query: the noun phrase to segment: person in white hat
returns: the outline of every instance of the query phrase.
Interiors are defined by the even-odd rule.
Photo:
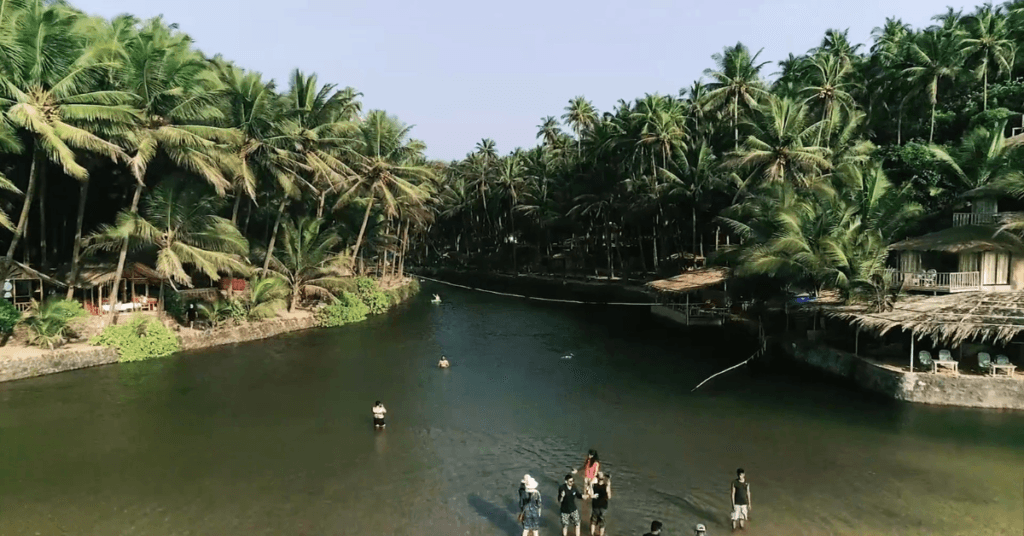
[[[535,536],[539,536],[539,528],[541,516],[541,498],[538,488],[538,482],[528,474],[523,477],[522,483],[524,487],[520,491],[520,509],[519,520],[522,524],[523,528],[523,536],[529,536],[530,531]]]
[[[706,536],[706,528],[704,524],[698,523],[695,528],[695,532],[694,535],[697,536]]]

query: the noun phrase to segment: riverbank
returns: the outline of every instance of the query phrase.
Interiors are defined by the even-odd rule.
[[[983,376],[979,375],[907,372],[894,367],[811,341],[782,339],[778,342],[787,357],[797,362],[839,377],[847,378],[863,389],[881,394],[892,399],[923,404],[995,409],[1024,410],[1024,376],[1019,373],[1012,376]]]
[[[652,294],[644,287],[645,281],[601,278],[566,278],[527,274],[519,275],[456,270],[445,268],[414,268],[409,273],[437,279],[441,281],[499,292],[503,292],[549,299],[571,300],[604,303],[609,302],[638,303],[653,303]]]
[[[49,350],[23,344],[10,344],[0,349],[0,382],[4,382],[96,366],[117,363],[120,358],[116,349],[89,345],[87,336],[55,350]],[[316,321],[312,311],[302,309],[289,312],[281,311],[277,318],[208,330],[191,329],[175,325],[181,351],[194,350],[266,339],[286,333],[301,331],[316,328]],[[407,277],[402,279],[383,283],[380,288],[391,295],[396,304],[415,295],[418,284],[415,279]],[[410,286],[414,287],[407,292],[403,290]],[[165,322],[174,322],[168,318]]]

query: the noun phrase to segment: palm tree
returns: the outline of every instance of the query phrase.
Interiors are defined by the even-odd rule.
[[[672,159],[678,169],[674,170],[665,169],[661,170],[661,176],[666,181],[665,196],[671,200],[678,197],[686,198],[691,205],[692,223],[691,247],[693,255],[697,257],[697,208],[705,203],[709,194],[720,189],[724,181],[719,173],[717,160],[710,146],[703,142],[699,147],[695,147],[690,151],[678,158]]]
[[[1010,35],[1006,18],[993,11],[992,6],[988,5],[980,8],[979,12],[967,19],[967,24],[969,31],[968,37],[961,42],[970,61],[977,64],[975,74],[983,80],[983,109],[987,111],[988,99],[988,75],[993,66],[998,74],[1006,73],[1009,77],[1014,60],[1016,46]]]
[[[4,119],[0,119],[0,153],[17,153],[21,151],[22,147],[16,133],[9,123]],[[22,192],[0,171],[0,189],[18,194]],[[8,214],[2,209],[0,209],[0,226],[13,231],[15,227]]]
[[[931,108],[931,118],[929,143],[933,143],[934,135],[936,105],[938,101],[938,87],[941,79],[956,79],[962,66],[963,51],[962,40],[958,32],[950,31],[933,30],[924,32],[908,44],[908,59],[913,66],[907,68],[903,71],[919,89],[926,90]]]
[[[356,177],[338,201],[337,208],[359,194],[366,198],[366,210],[352,254],[352,263],[356,262],[373,206],[379,202],[388,218],[397,216],[399,207],[396,197],[401,194],[411,202],[421,202],[426,199],[427,193],[418,183],[435,179],[435,174],[431,168],[416,160],[423,150],[422,146],[407,137],[411,128],[382,111],[370,111],[359,127],[361,152],[353,161],[352,169]]]
[[[582,141],[583,133],[594,127],[598,121],[597,112],[593,105],[582,96],[577,96],[570,100],[564,111],[562,118],[565,123],[572,128],[576,135],[578,148],[578,152],[582,150]]]
[[[194,187],[179,179],[170,179],[162,183],[149,193],[145,201],[141,216],[136,212],[124,210],[119,213],[114,224],[102,226],[90,239],[90,250],[113,251],[129,249],[150,251],[156,255],[155,270],[173,284],[192,286],[192,279],[185,267],[190,266],[215,281],[219,280],[221,272],[246,274],[250,270],[243,258],[248,252],[248,243],[230,221],[217,215],[224,205],[224,199],[214,195],[205,188]],[[114,287],[115,299],[118,287]]]
[[[726,47],[723,53],[712,55],[718,70],[707,69],[704,74],[714,80],[708,85],[710,89],[706,96],[705,107],[722,108],[729,106],[734,132],[735,149],[739,148],[739,123],[740,103],[741,99],[749,109],[756,107],[759,101],[768,94],[760,77],[760,71],[768,62],[756,63],[761,51],[751,56],[749,49],[740,42],[732,47]]]
[[[1005,120],[988,127],[978,127],[966,134],[958,145],[951,149],[933,145],[930,148],[933,154],[952,176],[948,186],[950,193],[960,199],[966,191],[989,186],[1004,190],[1013,195],[1024,197],[1024,149],[1006,137],[1004,133],[1006,122]]]
[[[88,171],[76,161],[75,150],[99,153],[113,160],[126,158],[121,148],[105,140],[100,136],[120,134],[137,119],[127,104],[130,97],[127,93],[102,89],[102,84],[113,64],[97,60],[86,46],[86,41],[76,28],[82,21],[82,15],[61,4],[53,4],[39,0],[27,0],[23,5],[2,5],[13,12],[0,14],[0,20],[7,17],[18,22],[2,30],[4,46],[0,47],[0,70],[3,74],[0,86],[0,105],[11,123],[29,134],[32,141],[32,160],[22,209],[6,256],[11,259],[24,233],[38,185],[45,182],[45,168],[49,162],[58,165],[65,174],[82,182],[82,200],[86,192]],[[17,150],[18,144],[5,133],[1,147],[7,151]],[[40,233],[45,241],[45,229]]]
[[[124,46],[124,66],[119,76],[121,84],[133,95],[134,104],[141,110],[142,122],[132,133],[133,153],[129,165],[136,187],[128,213],[132,215],[126,222],[134,219],[145,184],[148,167],[161,152],[178,167],[205,180],[222,196],[232,184],[224,177],[223,170],[228,169],[231,174],[241,173],[241,162],[228,147],[241,145],[241,137],[236,130],[212,125],[225,117],[218,102],[222,95],[217,80],[209,75],[208,66],[201,54],[191,48],[191,38],[176,31],[176,25],[165,25],[159,17],[146,22]],[[114,289],[119,287],[130,241],[122,241],[115,274]],[[110,315],[115,317],[117,308],[112,306]],[[174,267],[168,264],[167,269],[173,271]]]
[[[507,216],[509,228],[508,234],[503,237],[502,243],[511,243],[513,266],[514,273],[518,273],[517,254],[518,245],[515,228],[515,214],[525,179],[525,170],[522,164],[521,154],[515,153],[500,162],[496,179],[495,186],[501,193],[500,195],[507,200],[508,206]]]
[[[805,102],[812,102],[820,104],[822,111],[821,126],[818,130],[815,145],[821,145],[821,134],[823,130],[830,134],[834,126],[838,110],[852,111],[856,106],[853,97],[849,92],[857,86],[847,81],[847,77],[852,71],[849,62],[830,55],[817,55],[809,60],[810,85],[802,92],[809,95]],[[826,147],[830,146],[828,135],[825,140]]]
[[[245,298],[245,304],[248,320],[262,320],[276,316],[277,311],[288,306],[287,298],[289,294],[286,282],[278,277],[251,278],[247,290],[247,294]]]
[[[561,133],[557,119],[552,116],[547,116],[542,121],[541,125],[536,126],[538,129],[537,138],[542,139],[543,143],[549,148],[555,145]]]
[[[749,183],[760,184],[786,183],[799,187],[807,187],[831,167],[828,157],[828,150],[814,145],[807,145],[807,141],[814,130],[821,127],[809,124],[807,107],[791,100],[771,97],[767,104],[758,108],[758,119],[753,125],[754,133],[745,140],[742,150],[736,152],[729,162],[730,166],[749,170],[753,173],[740,190],[749,189]]]
[[[271,260],[271,271],[284,280],[289,295],[288,308],[289,312],[298,304],[300,297],[316,296],[322,298],[332,297],[337,289],[344,284],[344,267],[348,264],[346,259],[337,251],[342,242],[337,233],[330,229],[323,229],[323,219],[304,217],[296,221],[286,220],[282,228],[282,240],[280,257],[274,256]]]

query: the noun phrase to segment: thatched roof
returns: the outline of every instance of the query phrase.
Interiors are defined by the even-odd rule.
[[[116,263],[110,262],[93,262],[84,263],[80,268],[77,288],[91,288],[102,285],[111,284],[115,278],[116,272]],[[144,264],[136,262],[127,262],[124,267],[122,274],[123,279],[136,281],[143,280],[154,283],[159,283],[167,280],[157,272]],[[65,266],[58,275],[69,282],[71,278],[70,266]]]
[[[983,292],[979,291],[935,296],[906,296],[896,302],[892,311],[871,313],[863,305],[839,307],[827,311],[826,315],[847,320],[854,325],[881,335],[895,328],[911,332],[917,337],[928,337],[937,343],[956,346],[968,340],[998,344],[1008,343],[1013,337],[1024,331],[1024,292]]]
[[[46,284],[66,287],[67,285],[61,281],[50,277],[37,271],[26,265],[13,260],[13,259],[0,258],[0,280],[40,280]]]
[[[666,292],[678,292],[682,293],[713,286],[722,282],[728,278],[730,274],[730,269],[723,267],[710,267],[686,272],[682,274],[663,280],[654,281],[647,284],[656,291]]]
[[[891,245],[890,250],[931,251],[954,253],[965,253],[987,251],[1005,251],[1024,252],[1024,245],[1019,238],[1009,233],[1004,232],[996,234],[996,230],[992,227],[973,225],[953,227],[918,237],[905,240]]]

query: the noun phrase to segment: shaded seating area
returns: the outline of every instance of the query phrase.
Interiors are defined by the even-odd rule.
[[[146,311],[156,311],[161,308],[160,299],[162,285],[167,281],[159,273],[144,264],[137,262],[129,262],[125,264],[118,290],[113,289],[117,266],[115,262],[94,261],[83,264],[75,281],[76,295],[90,313],[94,315],[99,315],[110,311],[112,306],[119,312]],[[69,267],[64,267],[60,272],[69,283],[73,278]]]
[[[23,312],[29,309],[33,300],[40,301],[44,300],[49,294],[66,288],[65,284],[30,267],[14,260],[0,259],[0,290],[3,298],[13,303],[18,310]]]

